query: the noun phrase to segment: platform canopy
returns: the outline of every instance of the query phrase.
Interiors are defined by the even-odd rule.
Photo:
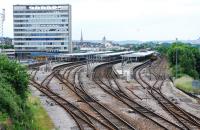
[[[135,51],[124,51],[120,52],[108,53],[103,54],[99,54],[96,56],[104,58],[105,57],[109,57],[118,56],[122,55],[129,54],[133,53]]]
[[[64,58],[67,57],[65,58],[70,57],[84,57],[85,55],[85,57],[89,55],[94,55],[101,54],[110,53],[113,51],[99,51],[95,52],[91,52],[77,53],[73,53],[65,54],[61,54],[54,56],[57,58]]]
[[[156,52],[154,51],[148,51],[144,52],[137,52],[125,55],[122,55],[122,57],[127,58],[142,57],[145,57],[153,54],[154,53]]]

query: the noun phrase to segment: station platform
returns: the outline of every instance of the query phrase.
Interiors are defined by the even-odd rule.
[[[133,75],[133,69],[137,66],[143,63],[144,62],[131,62],[133,63],[124,64],[122,67],[122,63],[115,64],[113,67],[113,69],[118,76],[119,74],[119,76],[124,78],[128,80],[128,81],[132,79]]]

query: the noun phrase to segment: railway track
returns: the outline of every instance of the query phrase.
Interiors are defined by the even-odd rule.
[[[33,86],[50,98],[65,110],[73,119],[76,123],[78,129],[82,130],[86,129],[91,130],[135,130],[136,128],[134,123],[128,120],[120,114],[116,113],[108,108],[105,104],[102,103],[88,92],[84,83],[81,77],[85,67],[83,62],[79,62],[75,63],[70,63],[65,65],[61,65],[54,68],[51,74],[50,74],[39,84],[35,79],[37,71],[36,69],[35,73],[31,72],[32,76],[30,83]],[[98,87],[99,87],[105,92],[119,101],[124,104],[134,112],[140,115],[155,125],[155,128],[164,129],[182,129],[180,130],[200,129],[200,119],[179,107],[170,100],[167,99],[163,93],[162,95],[161,89],[164,83],[168,78],[168,76],[165,72],[166,67],[164,62],[161,59],[152,64],[150,61],[145,62],[144,64],[140,65],[133,70],[135,79],[162,107],[168,114],[176,120],[176,122],[170,121],[165,118],[152,110],[148,107],[142,105],[136,101],[128,94],[124,90],[118,81],[118,77],[112,69],[112,66],[115,62],[106,63],[95,67],[92,79]],[[52,79],[59,81],[65,87],[70,91],[74,93],[76,97],[80,99],[80,100],[73,102],[69,101],[53,91],[50,86]],[[155,81],[153,84],[153,81],[149,82],[148,78],[144,78],[142,71],[150,66],[149,72]],[[81,105],[85,106],[89,109],[87,111],[79,106]]]
[[[91,130],[98,130],[98,129],[91,121],[91,117],[93,120],[93,117],[89,114],[84,111],[83,111],[74,104],[68,101],[52,91],[48,86],[48,85],[54,76],[55,74],[59,69],[57,69],[54,71],[42,82],[43,86],[35,81],[33,76],[32,80],[30,82],[31,85],[35,87],[40,91],[45,94],[45,95],[51,99],[64,109],[67,113],[69,113],[76,123],[79,129],[82,130],[86,130],[84,129]],[[45,86],[44,84],[45,82]]]
[[[148,109],[148,107],[143,106],[139,103],[138,103],[135,101],[131,99],[127,99],[131,101],[130,102],[138,105],[138,108],[142,109],[144,111],[140,111],[142,112],[146,115],[145,116],[152,120],[161,124],[164,126],[166,127],[164,128],[170,129],[168,128],[173,129],[183,129],[174,123],[165,118],[151,110],[152,109]],[[115,75],[116,74],[113,74],[112,77],[115,83],[118,87],[121,92],[122,93],[126,95],[126,93],[120,88],[122,87],[115,78],[116,78]]]
[[[118,116],[114,113],[112,112],[103,105],[99,103],[95,103],[94,105],[95,98],[94,100],[93,97],[89,96],[84,93],[80,91],[82,89],[78,88],[75,84],[72,84],[76,82],[74,81],[68,82],[69,84],[70,82],[73,87],[77,87],[74,89],[76,90],[77,94],[81,98],[88,104],[92,101],[88,101],[82,96],[87,96],[91,99],[92,99],[93,104],[90,104],[91,107],[97,111],[95,112],[102,113],[100,114],[103,118],[105,122],[105,118],[106,119],[106,123],[101,120],[96,118],[85,112],[81,110],[75,105],[69,102],[61,97],[57,94],[52,91],[48,86],[51,80],[56,76],[58,79],[63,77],[65,76],[62,76],[58,78],[58,73],[63,67],[59,67],[61,68],[57,68],[41,82],[41,84],[36,83],[33,77],[31,81],[30,80],[30,84],[37,88],[39,90],[53,100],[67,111],[73,118],[76,122],[79,127],[79,129],[86,129],[85,127],[93,129],[99,129],[95,126],[94,122],[98,123],[104,126],[103,130],[104,129],[108,129],[113,130],[115,129],[120,130],[129,130],[127,129],[135,130],[135,128],[127,124]],[[76,68],[76,69],[75,73],[76,73],[81,69],[77,68],[80,65],[78,65],[68,68],[69,71],[70,69],[69,74],[73,68]],[[75,81],[76,74],[74,74],[73,75]],[[74,108],[70,107],[69,104],[74,107],[76,108]],[[64,79],[60,79],[61,81]],[[80,80],[79,83],[81,84]],[[82,93],[82,95],[79,94]],[[76,110],[73,109],[77,108],[76,109]],[[115,123],[115,124],[113,123],[114,121]],[[99,128],[102,129],[102,128],[103,127]],[[77,92],[78,91],[79,89],[79,92]]]
[[[95,111],[98,115],[99,120],[106,125],[107,123],[107,127],[110,127],[110,129],[123,130],[127,130],[132,129],[130,130],[135,130],[135,128],[128,123],[119,116],[117,115],[106,107],[105,105],[99,102],[92,96],[88,94],[85,90],[82,82],[80,78],[81,71],[83,71],[83,68],[79,68],[75,70],[73,74],[69,73],[72,72],[72,69],[68,70],[68,72],[64,72],[64,74],[64,75],[59,75],[58,76],[58,77],[62,83],[63,83],[68,87],[82,99],[82,101],[89,105],[93,111]],[[69,75],[73,75],[73,80],[69,80]],[[65,77],[66,77],[64,80],[60,78]],[[66,74],[68,75],[64,76]],[[77,79],[77,81],[75,80]],[[77,75],[77,78],[76,77]]]
[[[148,91],[151,96],[162,106],[164,110],[170,114],[171,116],[175,118],[178,123],[179,127],[180,125],[182,129],[188,129],[186,130],[195,129],[200,129],[200,119],[197,117],[187,112],[183,109],[179,107],[162,94],[161,89],[161,88],[167,77],[163,70],[161,69],[166,68],[161,66],[165,65],[160,60],[161,65],[159,66],[159,61],[158,64],[154,66],[154,68],[151,72],[153,73],[151,73],[155,78],[156,80],[154,84],[153,85],[149,84],[147,80],[143,78],[144,76],[143,77],[141,73],[142,69],[143,69],[147,67],[147,65],[144,65],[136,69],[135,78],[142,87],[143,85],[143,88],[148,88]],[[155,68],[158,67],[160,67],[160,69],[157,68],[157,70],[161,70],[156,72],[155,73]],[[140,76],[136,76],[137,73]],[[141,79],[136,79],[139,77]]]
[[[119,100],[121,101],[128,106],[133,110],[141,115],[146,118],[153,122],[155,124],[164,129],[168,129],[169,125],[172,129],[181,129],[180,127],[164,118],[161,116],[155,113],[151,110],[148,108],[143,106],[136,102],[132,99],[126,94],[125,93],[122,89],[120,89],[121,87],[117,81],[116,78],[116,76],[112,70],[111,64],[107,69],[103,70],[99,70],[100,73],[106,72],[108,73],[103,75],[105,76],[101,77],[100,75],[102,74],[95,74],[99,76],[97,77],[100,83],[97,84],[103,84],[101,85],[102,89],[115,97]],[[106,83],[104,82],[106,81],[100,78],[104,78],[103,77],[109,81]],[[102,87],[102,85],[104,86],[106,87]],[[113,81],[110,80],[112,79]],[[105,66],[104,68],[106,68]],[[96,82],[98,82],[97,80]],[[113,85],[114,84],[116,85]],[[114,86],[116,87],[113,87]]]
[[[90,128],[96,130],[96,129],[92,123],[87,119],[86,113],[85,113],[78,108],[73,104],[69,102],[57,94],[53,92],[49,89],[46,87],[42,86],[36,82],[34,81],[30,81],[30,84],[36,88],[41,92],[51,99],[64,109],[67,113],[69,113],[76,123],[77,125],[80,130],[84,130],[86,128]]]

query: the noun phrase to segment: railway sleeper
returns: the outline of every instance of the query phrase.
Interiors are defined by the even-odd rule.
[[[175,108],[169,103],[166,103],[166,104],[162,103],[168,108],[171,109]]]
[[[88,102],[95,102],[94,99],[93,99],[90,97],[86,95],[83,96],[84,100],[86,100]]]
[[[192,130],[196,130],[197,128],[197,127],[193,125],[189,125],[191,124],[189,123],[183,119],[181,119],[183,118],[179,119],[184,125],[185,123],[185,126],[188,130],[188,128]]]
[[[80,124],[83,126],[81,127],[85,129],[83,130],[92,130],[94,129],[90,127],[86,124]],[[75,130],[76,130],[76,129],[75,128]],[[79,130],[79,129],[78,128],[78,130]]]
[[[51,94],[49,96],[53,98],[58,98],[59,94],[55,95]]]
[[[151,108],[151,110],[149,109],[147,110],[143,108],[134,108],[143,113],[153,114],[151,113],[154,112]]]
[[[135,107],[135,109],[143,110],[146,111],[147,109],[151,111],[152,111],[154,110],[150,108],[145,106],[143,107],[137,106],[139,107]]]

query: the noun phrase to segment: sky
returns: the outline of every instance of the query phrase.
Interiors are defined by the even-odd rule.
[[[173,40],[176,38],[183,40],[189,40],[196,39],[200,37],[200,0],[0,0],[0,8],[5,8],[6,12],[6,16],[4,26],[4,36],[13,37],[13,22],[12,13],[13,5],[18,4],[64,4],[68,3],[72,5],[72,40],[80,40],[81,32],[81,28],[83,33],[83,40],[101,40],[105,36],[109,40],[140,40],[144,41],[153,40]]]

